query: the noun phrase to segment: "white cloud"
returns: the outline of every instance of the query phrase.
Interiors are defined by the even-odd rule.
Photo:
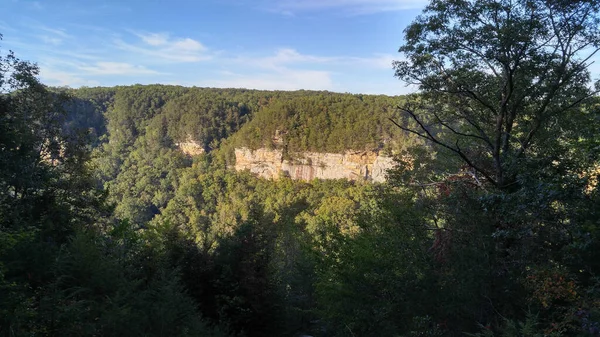
[[[248,88],[264,90],[296,90],[303,89],[326,90],[332,90],[334,87],[330,72],[325,71],[305,70],[296,70],[284,68],[274,72],[266,72],[255,74],[236,74],[228,73],[229,78],[210,81],[202,81],[199,85],[204,86],[228,88]]]
[[[168,34],[160,33],[150,33],[152,34],[138,35],[138,36],[146,43],[152,46],[158,46],[166,44],[168,41]]]
[[[44,43],[49,44],[56,46],[61,45],[63,40],[60,38],[50,36],[46,35],[40,35],[39,37]]]
[[[260,89],[283,90],[292,90],[303,89],[360,92],[364,91],[384,93],[397,93],[406,91],[400,82],[393,78],[392,61],[396,58],[391,54],[376,54],[370,57],[332,56],[320,56],[301,53],[291,48],[282,48],[277,50],[271,55],[244,55],[232,59],[220,58],[219,61],[223,68],[219,73],[223,79],[211,81],[203,81],[201,85],[224,87],[240,87]],[[379,72],[387,74],[386,78],[370,83],[359,76],[370,72]],[[252,75],[240,70],[236,72],[231,69],[251,69]],[[342,77],[345,81],[339,81]]]
[[[371,66],[376,68],[385,69],[392,69],[392,64],[394,61],[399,59],[401,57],[394,57],[393,55],[389,54],[379,54],[381,55],[377,55],[370,58],[363,58],[359,60],[364,63],[368,66]]]
[[[83,78],[69,72],[55,70],[46,66],[42,66],[40,70],[40,76],[43,82],[46,84],[54,86],[68,86],[72,87],[89,86],[96,86],[101,84],[97,81],[91,80],[87,80]]]
[[[248,56],[238,57],[232,60],[235,62],[258,67],[276,69],[283,66],[302,65],[319,65],[323,67],[327,67],[334,68],[342,66],[356,66],[364,68],[377,69],[392,69],[392,62],[400,57],[395,57],[391,54],[376,54],[370,57],[334,56],[320,56],[303,54],[294,49],[288,48],[283,48],[276,51],[274,55],[263,57],[256,57]]]
[[[333,61],[335,58],[310,55],[300,53],[294,49],[288,48],[283,48],[276,51],[274,55],[268,56],[256,56],[250,55],[237,57],[228,61],[234,63],[243,64],[250,67],[255,67],[278,70],[282,67],[292,65],[321,64]]]
[[[98,30],[93,27],[86,29],[83,38],[74,27],[71,31],[38,25],[32,26],[30,35],[36,38],[20,44],[18,50],[27,50],[38,54],[42,81],[50,85],[78,87],[83,86],[167,82],[189,85],[279,90],[293,90],[304,89],[348,92],[395,93],[405,91],[401,82],[394,79],[391,64],[395,54],[375,54],[363,56],[327,55],[302,52],[295,48],[285,47],[269,51],[240,53],[224,50],[219,52],[206,47],[199,41],[189,36],[177,36],[164,32],[151,32]],[[187,63],[205,61],[191,66]],[[9,46],[18,46],[11,42]]]
[[[36,26],[37,30],[42,31],[42,33],[36,35],[40,40],[46,44],[57,46],[62,44],[64,40],[73,38],[73,36],[67,33],[64,29],[60,29],[48,27],[42,25]]]
[[[178,40],[173,42],[171,47],[170,48],[171,50],[175,52],[188,51],[192,52],[197,51],[201,51],[205,50],[205,48],[202,44],[195,40],[189,38],[185,38],[185,39]]]
[[[137,75],[160,74],[155,71],[139,65],[133,65],[128,63],[116,62],[98,62],[92,66],[87,65],[85,66],[79,66],[79,69],[90,75],[122,75],[126,76]]]
[[[278,50],[275,55],[264,60],[266,61],[275,64],[305,63],[320,63],[329,62],[334,60],[334,58],[328,57],[322,57],[304,54],[300,53],[294,49],[287,48],[283,48]]]
[[[190,38],[171,38],[167,33],[132,33],[139,37],[143,44],[128,43],[122,40],[117,40],[116,43],[117,48],[136,54],[145,56],[146,58],[151,57],[154,62],[160,63],[165,61],[174,62],[197,62],[207,60],[212,57],[206,53],[208,49],[198,41]]]

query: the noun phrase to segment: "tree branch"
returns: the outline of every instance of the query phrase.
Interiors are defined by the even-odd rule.
[[[455,153],[459,155],[467,165],[483,175],[489,182],[496,186],[497,186],[497,181],[490,176],[487,172],[478,166],[474,164],[468,156],[459,148],[455,148],[449,145],[444,143],[432,135],[431,133],[414,112],[407,108],[397,107],[401,110],[405,112],[410,115],[413,120],[419,125],[419,128],[425,133],[418,132],[412,129],[403,126],[398,123],[391,118],[388,119],[399,128],[403,130],[414,134],[422,138],[426,139]]]

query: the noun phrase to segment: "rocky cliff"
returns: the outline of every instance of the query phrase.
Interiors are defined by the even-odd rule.
[[[393,167],[393,158],[382,156],[376,152],[368,151],[350,151],[343,154],[307,152],[296,155],[293,160],[284,159],[282,150],[257,149],[253,151],[246,148],[240,148],[235,150],[236,163],[234,168],[239,171],[247,170],[261,177],[271,179],[277,179],[282,175],[291,177],[292,179],[309,181],[315,178],[322,179],[336,179],[365,180],[377,182],[383,182],[386,178],[386,171]]]

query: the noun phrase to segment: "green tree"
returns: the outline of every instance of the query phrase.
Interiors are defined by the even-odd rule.
[[[537,322],[546,333],[578,334],[587,327],[580,320],[581,315],[597,320],[598,307],[595,301],[597,282],[592,276],[600,272],[592,266],[582,267],[572,261],[591,258],[589,247],[596,245],[596,218],[597,192],[585,193],[586,174],[598,159],[597,134],[597,109],[593,104],[598,91],[592,88],[588,66],[600,46],[600,4],[596,1],[441,1],[433,0],[405,32],[406,43],[400,48],[407,60],[395,63],[396,75],[421,90],[401,108],[408,118],[394,122],[402,129],[430,142],[441,155],[453,154],[460,161],[447,165],[447,173],[432,183],[415,185],[428,192],[421,194],[420,203],[427,206],[431,213],[423,219],[424,224],[432,226],[436,235],[431,251],[436,259],[435,270],[439,278],[437,292],[440,301],[435,320],[447,320],[451,332],[474,331],[477,322],[499,332],[507,320],[524,322],[528,309],[538,315]],[[576,314],[578,308],[584,308],[582,314]]]
[[[434,0],[405,31],[406,42],[400,49],[407,60],[395,62],[396,76],[408,83],[418,86],[421,96],[400,108],[410,116],[412,124],[397,123],[399,127],[457,154],[468,166],[474,175],[499,188],[509,188],[516,183],[517,176],[525,170],[523,159],[539,156],[546,141],[561,136],[564,122],[578,114],[583,103],[599,91],[590,90],[589,63],[600,46],[600,4],[595,1],[491,0],[481,1],[459,0],[446,1]]]
[[[19,332],[33,328],[30,324],[36,315],[35,309],[39,304],[39,297],[34,296],[52,277],[51,268],[55,255],[75,231],[87,228],[102,212],[102,195],[95,190],[88,162],[89,154],[79,134],[75,132],[64,133],[63,124],[65,116],[62,107],[68,98],[65,94],[51,92],[37,79],[38,69],[36,65],[19,59],[10,52],[4,56],[0,56],[0,241],[1,245],[0,252],[0,331],[5,332],[12,331]]]
[[[318,258],[315,287],[319,316],[323,319],[322,326],[328,336],[395,336],[410,332],[416,318],[435,313],[437,293],[432,285],[431,257],[427,252],[430,242],[426,228],[422,225],[418,207],[414,206],[412,193],[406,190],[399,192],[387,190],[370,200],[362,200],[363,206],[359,208],[356,224],[361,230],[353,235],[344,234],[344,228],[335,229],[330,226],[327,243],[317,242]],[[337,214],[338,218],[346,214]]]

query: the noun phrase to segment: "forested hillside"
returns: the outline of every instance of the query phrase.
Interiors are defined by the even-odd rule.
[[[152,219],[164,209],[177,191],[182,169],[191,167],[194,160],[214,162],[214,167],[225,168],[235,164],[233,152],[235,147],[261,148],[281,148],[287,157],[300,156],[303,151],[342,153],[349,150],[385,150],[389,153],[409,145],[409,139],[387,119],[400,116],[396,107],[399,101],[397,97],[359,95],[304,91],[284,92],[225,89],[191,88],[157,85],[107,88],[86,88],[67,91],[74,99],[66,105],[66,129],[88,129],[95,158],[93,162],[99,183],[109,191],[108,200],[116,205],[115,213],[118,218],[141,224]],[[201,158],[191,158],[181,151],[177,144],[191,142],[211,154]],[[277,144],[273,139],[276,135],[281,139]]]
[[[147,85],[71,89],[46,87],[38,80],[38,67],[9,53],[0,55],[0,336],[325,336],[600,336],[600,100],[590,78],[588,52],[600,49],[600,5],[594,1],[433,1],[405,31],[404,59],[394,64],[397,77],[420,88],[418,94],[395,97],[308,91],[268,91]],[[385,183],[339,180],[296,181],[283,176],[273,181],[231,169],[235,147],[278,149],[288,158],[311,152],[379,151],[395,156],[396,164]],[[194,156],[181,150],[182,142],[201,148]]]
[[[359,150],[372,150],[381,148],[389,142],[401,143],[402,133],[389,122],[388,118],[398,118],[399,97],[344,94],[326,92],[304,91],[287,92],[234,89],[189,88],[173,86],[153,85],[147,86],[138,85],[129,87],[97,88],[85,88],[67,91],[75,98],[67,107],[69,127],[92,128],[96,137],[102,136],[111,125],[119,125],[122,129],[113,128],[110,134],[114,141],[129,146],[132,139],[144,134],[152,118],[161,119],[166,131],[166,136],[172,144],[189,139],[199,142],[208,150],[217,149],[220,141],[233,135],[248,121],[253,121],[234,136],[233,144],[254,148],[275,146],[272,139],[277,135],[281,135],[290,151],[343,152],[350,149]]]

